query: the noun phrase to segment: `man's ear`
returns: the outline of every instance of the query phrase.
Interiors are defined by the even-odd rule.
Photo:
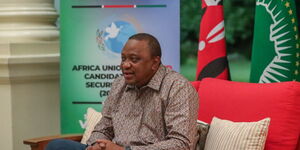
[[[161,63],[161,59],[160,56],[156,56],[152,59],[154,59],[154,63],[152,67],[153,70],[157,70],[159,67]]]

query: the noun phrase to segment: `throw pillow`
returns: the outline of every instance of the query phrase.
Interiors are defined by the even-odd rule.
[[[100,121],[101,117],[102,117],[101,112],[98,112],[92,108],[88,108],[87,111],[87,118],[86,116],[87,123],[86,121],[87,125],[81,141],[82,144],[86,144],[86,143],[90,136],[96,124]]]
[[[270,123],[270,118],[268,118],[261,120],[257,122],[234,122],[226,120],[222,120],[218,118],[214,117],[210,126],[205,145],[205,150],[263,150],[264,148],[265,143],[267,135],[269,123]]]

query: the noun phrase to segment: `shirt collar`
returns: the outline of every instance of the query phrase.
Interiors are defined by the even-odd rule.
[[[165,66],[161,64],[159,68],[155,74],[146,86],[148,86],[148,87],[158,91],[159,90],[163,79],[166,73],[166,68]]]
[[[159,90],[163,79],[166,73],[166,69],[168,69],[163,65],[161,64],[159,67],[159,68],[152,78],[151,79],[148,84],[141,88],[148,87],[158,91]],[[128,85],[127,83],[126,87],[126,91],[130,89],[138,89],[133,85]]]

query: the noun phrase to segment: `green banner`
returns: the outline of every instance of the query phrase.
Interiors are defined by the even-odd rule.
[[[163,51],[162,62],[179,72],[179,0],[113,0],[62,0],[60,4],[61,10],[61,28],[61,87],[61,133],[82,133],[85,127],[85,116],[87,108],[92,107],[99,111],[102,109],[102,104],[105,100],[109,92],[113,80],[121,75],[120,66],[120,54],[124,45],[129,37],[135,33],[146,32],[151,34],[157,37],[161,44]]]

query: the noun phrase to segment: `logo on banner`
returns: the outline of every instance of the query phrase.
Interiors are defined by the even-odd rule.
[[[116,21],[112,22],[103,29],[97,29],[96,33],[97,37],[96,38],[99,50],[102,51],[106,51],[111,52],[116,54],[120,54],[122,50],[122,49],[129,37],[137,33],[137,32],[134,26],[130,23],[126,21],[118,20],[120,21]]]

